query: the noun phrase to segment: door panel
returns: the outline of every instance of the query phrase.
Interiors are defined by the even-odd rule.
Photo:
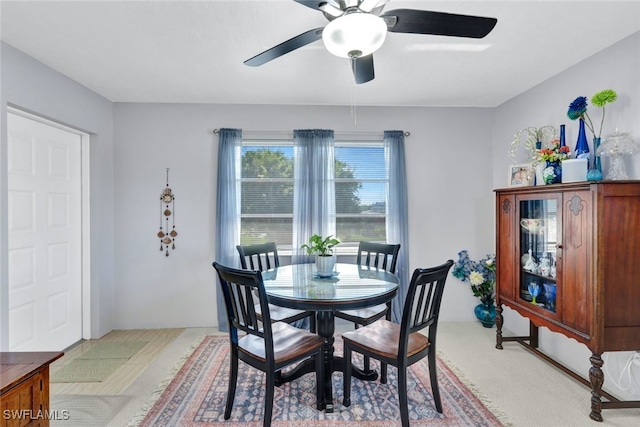
[[[82,188],[81,165],[81,136],[16,114],[8,113],[8,169],[9,277],[9,351],[44,351],[61,350],[82,339]]]

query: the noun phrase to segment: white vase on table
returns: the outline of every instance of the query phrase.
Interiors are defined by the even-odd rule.
[[[327,277],[332,275],[334,270],[336,259],[334,255],[316,255],[315,263],[316,265],[316,273],[320,276],[325,276]]]

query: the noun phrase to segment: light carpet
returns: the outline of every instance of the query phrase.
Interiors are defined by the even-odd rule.
[[[102,382],[107,378],[148,343],[145,341],[129,341],[125,342],[102,342],[96,344],[76,358],[56,371],[51,376],[51,382],[58,383]]]
[[[109,395],[52,395],[50,406],[61,413],[65,410],[68,415],[68,419],[54,419],[50,421],[51,427],[101,427],[109,425],[114,415],[123,409],[132,398],[132,396],[122,395],[113,396]]]
[[[242,427],[261,426],[264,406],[264,374],[241,362],[234,406],[230,420],[225,421],[223,417],[229,374],[229,353],[228,338],[223,336],[208,336],[203,339],[160,387],[140,413],[132,419],[129,426],[194,426],[198,427],[232,425]],[[396,369],[389,366],[389,382],[385,384],[354,379],[352,383],[352,403],[350,407],[342,407],[342,374],[336,372],[333,377],[335,413],[329,414],[315,409],[315,376],[310,374],[276,389],[274,403],[273,426],[370,426],[383,427],[398,426],[400,416],[398,406]],[[437,413],[431,394],[427,361],[423,360],[410,367],[408,378],[409,407],[411,426],[500,426],[504,425],[456,375],[442,360],[438,360],[438,374],[444,414]],[[341,342],[336,339],[336,354],[340,354]]]

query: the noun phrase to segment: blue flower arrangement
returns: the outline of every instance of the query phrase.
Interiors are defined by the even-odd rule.
[[[495,254],[489,254],[480,260],[476,261],[471,260],[467,250],[463,250],[458,253],[459,260],[454,263],[452,271],[453,276],[465,282],[470,283],[474,296],[479,297],[481,301],[484,305],[492,305],[494,302],[495,294],[496,272]]]
[[[567,115],[571,120],[575,120],[579,118],[583,118],[587,111],[587,107],[588,105],[586,96],[579,96],[569,105],[569,109]]]
[[[602,115],[599,132],[596,134],[594,126],[587,112],[588,103],[587,102],[587,98],[583,96],[577,97],[574,101],[570,103],[567,115],[570,120],[583,119],[591,132],[594,138],[600,138],[605,116],[605,104],[617,101],[617,93],[611,89],[606,89],[597,93],[591,98],[591,102],[596,106],[602,108]]]

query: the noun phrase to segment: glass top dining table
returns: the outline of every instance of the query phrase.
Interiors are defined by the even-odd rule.
[[[389,302],[396,296],[398,288],[398,277],[383,270],[350,264],[337,263],[332,277],[316,277],[314,264],[302,264],[283,266],[261,273],[269,302],[279,306],[316,312],[317,333],[325,339],[324,353],[325,361],[325,371],[322,401],[325,412],[333,412],[332,373],[336,371],[344,372],[345,362],[341,357],[334,357],[335,311],[363,308]],[[280,382],[288,382],[315,370],[314,362],[306,361],[293,370],[281,375]],[[353,376],[366,380],[377,380],[377,372],[373,371],[366,373],[353,366]]]
[[[285,307],[318,311],[335,311],[366,307],[386,302],[393,298],[397,292],[398,280],[397,276],[380,269],[359,266],[354,264],[337,263],[334,271],[334,275],[330,277],[318,277],[315,273],[315,264],[301,264],[284,266],[262,272],[266,292],[270,303]]]

